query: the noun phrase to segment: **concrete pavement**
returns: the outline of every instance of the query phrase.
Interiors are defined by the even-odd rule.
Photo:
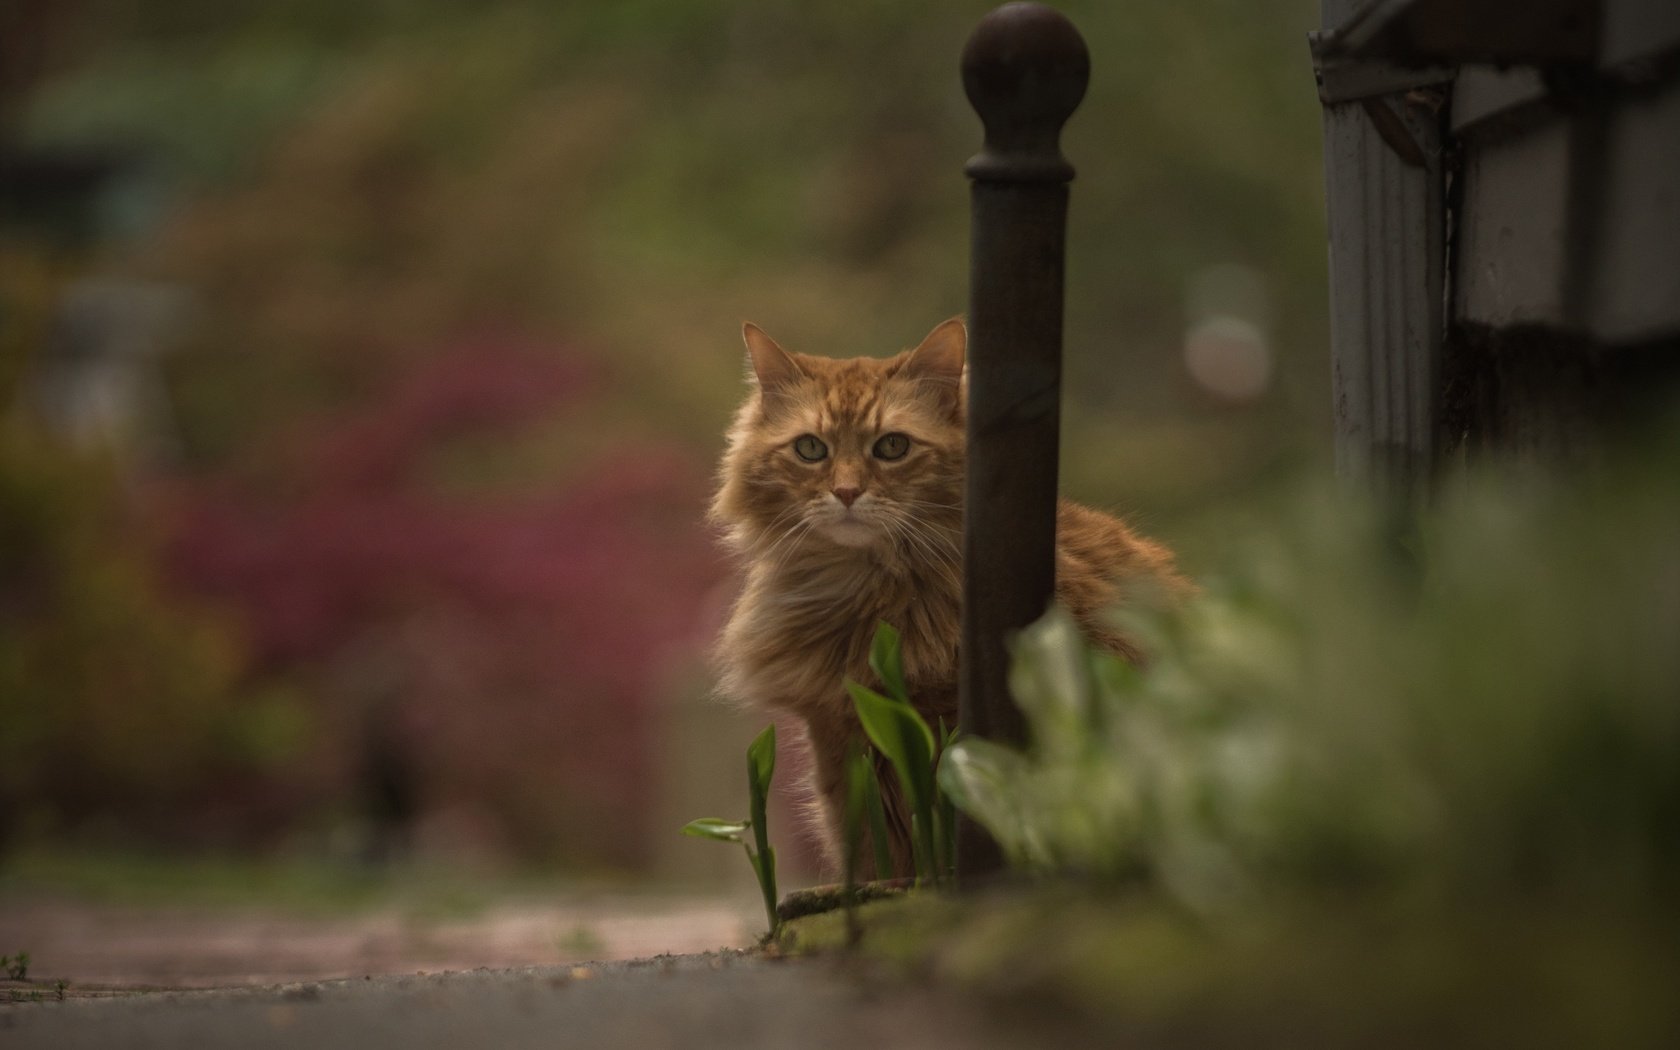
[[[1044,1012],[996,1007],[916,983],[859,971],[838,959],[773,959],[734,951],[591,965],[377,977],[232,990],[163,992],[111,998],[25,1003],[0,1008],[0,1046],[10,1050],[206,1050],[479,1050],[630,1048],[637,1050],[781,1050],[883,1050],[897,1046],[922,1050],[994,1050],[1045,1047],[1069,1050],[1106,1043]]]

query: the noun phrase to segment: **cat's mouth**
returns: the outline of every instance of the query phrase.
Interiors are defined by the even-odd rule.
[[[842,546],[857,548],[872,546],[880,537],[880,527],[867,515],[860,512],[861,508],[854,506],[845,508],[833,507],[824,516],[818,528],[825,537]]]

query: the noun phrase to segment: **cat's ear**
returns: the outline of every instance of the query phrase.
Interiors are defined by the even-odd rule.
[[[801,378],[805,375],[793,358],[759,327],[749,322],[743,325],[742,333],[752,367],[760,388],[767,392],[773,392]]]
[[[919,382],[923,389],[935,392],[947,409],[954,410],[959,402],[966,351],[966,326],[960,317],[953,317],[934,328],[911,353],[900,370],[899,375]]]

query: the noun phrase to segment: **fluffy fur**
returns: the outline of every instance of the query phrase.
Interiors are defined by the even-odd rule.
[[[917,348],[886,359],[831,359],[786,352],[753,324],[743,327],[755,381],[730,430],[711,513],[744,568],[744,585],[717,647],[722,691],[736,700],[790,716],[803,726],[812,757],[813,793],[828,849],[837,858],[848,748],[861,734],[843,680],[876,684],[866,659],[877,620],[893,624],[902,634],[904,671],[912,699],[931,724],[956,722],[961,599],[960,569],[964,456],[964,326],[955,318],[936,327]],[[1099,615],[1140,590],[1175,592],[1185,588],[1166,549],[1139,537],[1109,515],[1064,500],[1059,504],[1056,594],[1097,642],[1135,659],[1137,649]],[[909,874],[908,826],[892,777],[883,775],[895,866]]]

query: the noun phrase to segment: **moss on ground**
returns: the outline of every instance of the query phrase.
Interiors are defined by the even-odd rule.
[[[1446,914],[1350,903],[1278,910],[1240,924],[1211,925],[1147,898],[1058,888],[1031,888],[968,897],[920,893],[860,906],[858,955],[893,970],[1028,1008],[1077,1013],[1121,1036],[1149,1036],[1187,1045],[1266,1044],[1370,1046],[1475,1045],[1658,1047],[1680,1045],[1680,1013],[1671,989],[1680,986],[1680,964],[1673,949],[1680,923],[1645,916],[1587,912],[1557,904],[1504,904]],[[794,920],[784,930],[781,949],[794,955],[848,951],[846,915],[838,911]]]

